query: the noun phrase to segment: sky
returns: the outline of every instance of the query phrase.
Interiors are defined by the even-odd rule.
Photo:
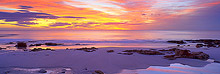
[[[220,0],[0,0],[0,30],[220,30]]]

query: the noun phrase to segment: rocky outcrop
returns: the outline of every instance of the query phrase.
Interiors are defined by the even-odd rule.
[[[114,50],[107,50],[108,53],[114,52]]]
[[[200,43],[196,45],[197,48],[204,47],[219,47],[220,43],[220,40],[204,39],[201,39],[197,40],[185,40],[185,41],[193,43]],[[202,43],[204,44],[201,44]]]
[[[128,55],[132,55],[134,53],[130,52],[125,52],[127,53],[117,53],[119,54]]]
[[[171,40],[166,42],[171,43],[181,44],[185,44],[187,43],[182,40],[180,41]]]
[[[24,49],[22,48],[26,49],[27,45],[27,43],[23,42],[16,42],[18,43],[14,46],[17,47],[19,49]]]
[[[163,55],[165,54],[158,51],[148,50],[126,50],[121,52],[127,52],[129,54],[130,54],[133,53],[131,54],[136,53],[146,55]],[[126,53],[122,53],[125,54],[126,54]]]
[[[50,48],[44,48],[46,49],[40,48],[35,48],[30,51],[36,52],[37,51],[48,50],[55,51]]]
[[[43,69],[41,69],[37,72],[42,73],[47,73],[47,71]]]
[[[55,46],[62,45],[64,44],[52,43],[45,43],[45,45],[50,46]]]
[[[6,48],[1,48],[0,46],[0,50],[4,49],[8,49]]]
[[[175,54],[173,55],[167,55],[163,57],[166,58],[170,60],[173,60],[177,58],[187,58],[196,59],[205,60],[209,59],[209,55],[202,52],[190,52],[190,50],[175,50]]]
[[[103,74],[105,73],[100,70],[96,70],[91,74]]]
[[[80,48],[75,50],[82,50],[86,52],[92,52],[97,50],[98,48],[93,47],[89,48],[85,47],[86,48]]]

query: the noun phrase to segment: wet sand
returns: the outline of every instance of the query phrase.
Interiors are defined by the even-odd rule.
[[[141,69],[145,69],[151,66],[169,66],[170,64],[177,63],[186,64],[193,67],[203,67],[212,62],[210,62],[196,59],[180,58],[173,60],[164,59],[163,55],[145,55],[134,53],[133,55],[129,55],[117,54],[125,50],[139,49],[146,50],[150,50],[150,48],[128,48],[122,47],[124,48],[114,47],[109,47],[107,48],[97,48],[99,49],[93,52],[88,52],[71,49],[73,50],[70,50],[62,49],[64,50],[46,51],[40,51],[36,52],[22,51],[4,50],[0,50],[0,61],[1,59],[0,68],[0,72],[1,74],[12,69],[6,69],[9,68],[71,68],[71,73],[76,74],[90,74],[96,70],[100,70],[106,74],[115,74],[120,73],[123,69],[130,70]],[[220,48],[187,48],[188,50],[195,51],[201,51],[205,53],[209,54],[210,58],[215,60],[220,62],[220,58],[218,52],[220,52]],[[155,50],[166,49],[171,49],[169,48],[158,48]],[[114,50],[114,52],[108,53],[107,50]],[[185,48],[179,48],[182,49],[187,49]],[[13,74],[13,71],[10,72]]]

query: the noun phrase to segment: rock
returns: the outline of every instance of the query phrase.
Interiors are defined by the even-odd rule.
[[[157,51],[147,50],[126,50],[121,52],[132,52],[146,55],[163,55],[165,54]]]
[[[175,55],[169,55],[163,56],[168,59],[173,60],[177,58],[187,58],[196,59],[205,60],[209,59],[209,55],[202,52],[191,52],[190,54],[190,50],[175,50]]]
[[[11,71],[8,71],[4,72],[4,74],[9,74],[10,72]]]
[[[103,74],[105,73],[100,70],[96,70],[91,74]]]
[[[1,48],[0,46],[0,50],[4,49],[8,49],[6,48]]]
[[[26,49],[27,45],[27,44],[23,42],[18,42],[16,46],[14,47],[25,47]]]
[[[196,47],[197,48],[203,47],[205,45],[201,44],[197,44]]]
[[[220,61],[216,61],[216,60],[213,62],[220,63]]]
[[[82,45],[78,43],[76,44],[74,45]]]
[[[49,50],[54,51],[50,48],[45,48],[47,49],[39,48],[33,48],[35,49],[30,50],[34,52],[39,51],[45,50]]]
[[[184,58],[190,55],[189,50],[176,50],[175,52],[175,56],[180,56]]]
[[[61,72],[62,73],[66,73],[67,70],[66,69],[62,69]]]
[[[89,48],[85,47],[86,48],[80,48],[75,50],[82,50],[86,52],[92,52],[97,50],[98,48],[93,47]]]
[[[185,44],[187,43],[182,40],[180,41],[170,40],[172,41],[167,41],[168,43],[172,43],[181,44]]]
[[[114,52],[114,50],[107,50],[108,53]]]
[[[63,45],[63,44],[51,43],[45,43],[45,45],[50,46],[52,46]]]
[[[130,55],[134,54],[129,52],[127,53],[122,53],[122,54],[126,55]]]
[[[171,60],[175,60],[176,59],[175,55],[165,55],[164,58]]]
[[[202,52],[197,52],[199,53],[194,54],[196,53],[193,54],[193,52],[191,56],[188,57],[195,59],[205,60],[209,59],[209,55]]]
[[[200,39],[198,40],[185,40],[185,41],[193,43],[203,43],[205,44],[203,46],[200,44],[196,47],[199,48],[204,46],[211,47],[218,47],[216,46],[220,44],[220,40],[216,40],[208,39]]]
[[[42,73],[47,73],[47,71],[43,69],[41,69],[37,72]]]
[[[209,49],[209,47],[216,47],[216,45],[212,44],[208,44],[206,45]]]

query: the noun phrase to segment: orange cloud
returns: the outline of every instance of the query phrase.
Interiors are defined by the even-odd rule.
[[[152,25],[156,25],[155,21],[156,22],[160,22],[160,19],[168,19],[179,15],[183,15],[192,13],[202,8],[206,8],[212,6],[220,4],[220,1],[215,0],[205,1],[194,0],[188,1],[184,1],[162,0],[88,0],[84,1],[80,0],[0,0],[0,10],[1,14],[18,14],[31,15],[24,17],[18,16],[14,16],[0,17],[0,23],[6,27],[11,28],[11,25],[16,25],[22,27],[28,26],[28,28],[55,28],[72,29],[76,29],[109,30],[115,30],[113,29],[122,30],[138,30],[142,27],[148,27]],[[56,23],[68,23],[68,27],[67,25],[52,26],[50,25]],[[12,24],[2,24],[7,22],[16,22]],[[24,20],[12,20],[19,17]],[[71,18],[63,18],[65,17],[73,17]],[[12,18],[8,21],[7,17],[8,18]],[[94,24],[87,24],[91,22]],[[76,18],[78,17],[84,17],[82,18]],[[147,29],[149,28],[144,28]]]

